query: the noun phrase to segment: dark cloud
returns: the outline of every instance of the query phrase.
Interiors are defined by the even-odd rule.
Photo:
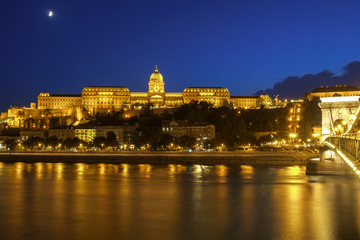
[[[274,88],[257,91],[254,95],[267,94],[271,97],[278,94],[280,98],[301,98],[304,94],[313,90],[314,88],[322,86],[332,86],[339,85],[360,86],[360,61],[355,61],[350,63],[343,67],[344,73],[339,76],[335,76],[335,74],[327,70],[316,74],[307,74],[300,77],[296,76],[290,76],[281,82],[276,82],[273,87]]]

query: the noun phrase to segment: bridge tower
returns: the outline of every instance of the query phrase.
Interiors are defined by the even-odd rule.
[[[360,103],[359,96],[338,96],[334,97],[329,97],[321,98],[321,103],[319,103],[322,113],[322,140],[331,135],[340,135],[348,132],[351,128],[356,119],[359,112]]]

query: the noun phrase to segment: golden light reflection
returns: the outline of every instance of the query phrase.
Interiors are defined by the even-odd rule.
[[[356,209],[360,209],[360,192],[358,191],[356,191],[356,194],[355,201],[354,201],[356,205]],[[357,220],[357,226],[359,226],[358,228],[360,228],[360,222],[360,218],[356,218]]]
[[[33,168],[33,164],[26,164],[26,172],[30,173],[31,172]]]
[[[89,166],[87,164],[81,163],[77,163],[75,164],[77,168],[76,171],[78,175],[78,178],[81,179],[82,179],[85,172],[88,168]]]
[[[304,166],[290,166],[286,167],[278,169],[278,176],[282,176],[277,180],[277,183],[285,181],[285,182],[290,183],[304,183],[308,182],[308,180],[305,176],[306,167]]]
[[[185,172],[189,169],[186,166],[182,165],[168,164],[170,174],[171,173],[178,173]]]
[[[55,163],[55,168],[58,173],[62,173],[64,169],[64,163]]]
[[[273,201],[275,205],[275,209],[282,209],[278,212],[279,222],[275,227],[280,229],[277,231],[283,234],[278,237],[281,239],[286,239],[286,236],[293,235],[292,239],[306,239],[306,235],[307,233],[306,228],[308,227],[305,223],[307,222],[307,218],[308,206],[304,200],[304,195],[306,195],[304,192],[304,184],[289,184],[279,187],[277,186],[273,187],[271,192]]]
[[[149,178],[150,176],[150,174],[152,167],[150,164],[140,164],[138,165],[140,169],[140,173],[145,175],[146,178]]]
[[[195,173],[202,173],[203,170],[201,165],[193,165],[192,168],[192,172]]]
[[[242,175],[244,179],[252,179],[254,174],[254,167],[250,165],[241,165],[240,168],[240,172]]]
[[[322,184],[312,184],[311,188],[312,192],[311,196],[313,204],[308,206],[309,210],[306,210],[311,212],[311,216],[313,216],[312,224],[315,226],[312,228],[316,230],[315,235],[319,239],[334,239],[332,231],[328,231],[328,229],[336,229],[332,226],[333,220],[332,222],[332,217],[330,213],[331,205],[327,196],[327,187]]]
[[[55,163],[56,174],[56,178],[58,179],[62,179],[63,175],[64,168],[64,164],[62,163]]]
[[[4,173],[1,171],[4,167],[4,163],[2,162],[0,162],[0,176]]]
[[[21,178],[22,176],[23,171],[25,166],[25,163],[21,162],[16,162],[18,163],[15,163],[16,172],[16,176],[17,178]]]
[[[43,175],[44,163],[38,162],[33,165],[35,165],[36,177],[36,178],[40,178],[39,179],[43,177]]]
[[[121,176],[124,177],[128,177],[129,175],[129,169],[130,165],[128,164],[121,164],[120,166],[122,170],[121,171]]]
[[[191,165],[193,166],[189,166],[188,169],[189,170],[191,171],[194,177],[194,178],[201,179],[203,176],[204,170],[202,166],[203,165]]]
[[[187,172],[189,167],[182,165],[168,164],[168,172],[170,180],[171,181],[173,182],[175,180],[175,176],[178,174],[185,172]]]
[[[219,181],[222,182],[227,182],[227,180],[223,177],[226,177],[228,173],[228,167],[224,165],[217,165],[215,166],[216,174],[220,177]]]
[[[51,173],[52,171],[53,173],[54,164],[52,163],[48,163],[44,164],[46,165],[47,172]]]
[[[106,172],[106,164],[100,163],[102,164],[98,164],[99,166],[99,173],[100,175],[104,175]]]
[[[36,169],[36,171],[42,171],[44,167],[44,163],[38,162],[34,164]]]
[[[254,214],[254,209],[258,208],[257,203],[257,196],[258,196],[255,188],[251,185],[247,185],[249,184],[243,186],[238,198],[239,203],[242,203],[239,205],[245,206],[247,206],[243,208],[239,208],[243,215],[246,216],[246,221],[241,221],[240,225],[244,226],[240,228],[244,230],[244,232],[245,236],[251,234],[251,233],[256,227],[256,214]]]

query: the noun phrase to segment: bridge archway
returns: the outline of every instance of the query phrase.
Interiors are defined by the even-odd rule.
[[[345,97],[339,96],[335,97],[331,97],[321,98],[321,103],[319,103],[322,113],[322,135],[323,139],[331,135],[339,135],[348,133],[352,129],[353,125],[356,120],[359,113],[360,103],[359,96],[347,96]]]

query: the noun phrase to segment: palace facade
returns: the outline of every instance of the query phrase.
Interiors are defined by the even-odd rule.
[[[272,107],[272,100],[268,95],[252,96],[230,96],[230,92],[227,88],[219,87],[189,87],[184,89],[183,92],[166,92],[164,80],[162,75],[156,67],[155,71],[151,75],[148,84],[148,92],[131,92],[127,87],[121,86],[89,86],[84,88],[80,94],[55,94],[43,92],[38,95],[38,103],[32,103],[30,108],[22,107],[24,108],[16,107],[9,108],[7,113],[1,113],[0,123],[6,121],[10,127],[31,128],[47,128],[50,124],[49,119],[52,117],[58,117],[62,123],[68,125],[76,120],[79,122],[88,114],[93,115],[97,113],[132,109],[134,111],[142,109],[145,105],[159,110],[169,108],[175,108],[193,101],[204,101],[210,103],[215,107],[228,106],[239,109],[244,108],[258,108],[261,106]],[[126,111],[125,118],[129,117],[131,111]]]
[[[149,88],[148,92],[131,92],[128,88],[121,86],[103,87],[105,86],[95,86],[85,87],[82,91],[80,95],[40,93],[38,97],[38,109],[64,109],[80,107],[86,108],[90,113],[105,112],[109,110],[119,110],[123,108],[127,108],[133,106],[143,106],[149,104],[156,108],[170,108],[180,106],[186,103],[189,103],[194,100],[199,101],[205,101],[210,103],[217,107],[223,106],[229,103],[230,97],[230,93],[228,89],[220,87],[191,87],[187,88],[181,93],[165,92],[165,85],[163,77],[156,68],[154,73],[151,74],[149,82]]]
[[[191,87],[187,88],[181,93],[169,92],[165,92],[165,85],[162,74],[156,69],[151,75],[148,85],[148,92],[132,92],[127,88],[123,86],[91,86],[83,88],[81,95],[73,95],[59,94],[41,93],[38,97],[38,108],[41,109],[58,109],[56,110],[80,107],[86,108],[90,113],[105,112],[111,110],[119,110],[133,106],[144,106],[149,104],[153,107],[158,108],[170,108],[180,106],[184,104],[189,103],[194,100],[199,101],[205,101],[210,103],[217,107],[223,106],[229,103],[230,95],[228,89],[220,87]]]

